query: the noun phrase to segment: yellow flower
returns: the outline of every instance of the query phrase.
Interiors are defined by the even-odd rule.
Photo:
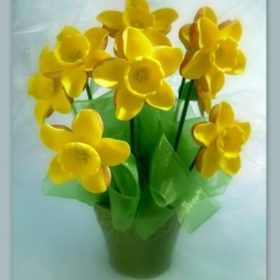
[[[69,113],[71,110],[72,104],[72,99],[67,96],[63,88],[60,80],[56,75],[61,71],[61,67],[54,58],[53,54],[47,47],[42,50],[40,57],[39,68],[39,72],[29,78],[28,85],[28,91],[30,95],[34,97],[36,101],[35,110],[35,117],[39,125],[40,125],[44,122],[45,118],[52,114],[53,110],[62,113]]]
[[[86,31],[84,35],[80,33],[80,31],[73,27],[67,26],[61,31],[57,37],[56,49],[51,52],[47,46],[43,49],[40,56],[39,69],[38,73],[30,77],[28,83],[28,91],[36,100],[35,113],[35,117],[39,125],[43,123],[45,119],[55,111],[62,113],[70,113],[72,105],[72,99],[80,95],[84,88],[88,78],[88,74],[90,74],[95,66],[104,59],[111,57],[104,50],[107,44],[108,32],[101,28],[92,28]]]
[[[171,28],[172,23],[179,17],[176,11],[170,8],[164,8],[156,10],[151,12],[148,4],[146,0],[126,0],[126,8],[124,12],[112,10],[105,11],[99,14],[97,18],[103,25],[103,27],[109,31],[111,36],[115,37],[118,32],[123,30],[128,27],[132,27],[142,29],[146,36],[153,38],[158,37],[162,38],[165,37],[159,34],[165,34],[169,32]]]
[[[75,179],[80,180],[84,188],[89,191],[95,193],[105,192],[110,184],[111,176],[109,166],[117,165],[125,161],[130,156],[130,147],[126,142],[109,138],[102,138],[103,130],[103,124],[100,116],[95,110],[86,109],[79,112],[74,119],[72,125],[72,130],[65,126],[53,126],[45,124],[41,127],[40,134],[43,143],[49,148],[57,153],[51,162],[49,169],[49,178],[56,184],[60,184]]]
[[[193,138],[202,146],[196,160],[196,168],[200,171],[203,176],[208,177],[212,176],[216,172],[219,167],[225,172],[231,175],[237,174],[241,166],[240,152],[243,144],[245,144],[249,137],[251,132],[251,128],[249,122],[238,122],[234,120],[234,113],[229,103],[223,102],[212,108],[209,118],[209,122],[203,122],[196,124],[193,128]]]
[[[218,69],[218,70],[228,74],[239,74],[243,72],[246,63],[246,59],[243,53],[237,46],[242,34],[242,26],[238,20],[226,21],[218,25],[216,16],[213,10],[208,7],[200,9],[194,19],[194,23],[185,25],[180,30],[180,39],[188,50],[181,66],[181,75],[190,79],[199,79],[209,71],[214,64]]]
[[[93,78],[97,84],[102,86],[116,89],[115,99],[116,117],[121,120],[129,120],[136,116],[141,110],[145,102],[151,106],[164,110],[168,110],[172,108],[175,102],[175,97],[172,88],[164,79],[172,74],[178,69],[183,57],[182,51],[178,48],[166,46],[157,47],[153,47],[149,40],[139,29],[131,28],[127,28],[122,34],[120,46],[124,58],[113,58],[105,60],[96,67],[93,72]]]
[[[80,95],[84,88],[88,78],[88,74],[90,74],[95,66],[101,61],[111,56],[103,50],[107,47],[108,36],[108,32],[102,28],[92,28],[88,30],[83,34],[77,29],[67,25],[57,36],[57,41],[54,53],[57,60],[63,67],[63,71],[61,73],[61,82],[63,87],[69,96],[73,98],[77,97]]]
[[[147,1],[143,0],[127,0],[125,12],[111,10],[100,13],[97,18],[103,25],[111,34],[113,36],[118,32],[128,27],[132,27],[137,28],[144,30],[152,30],[157,31],[163,33],[168,33],[171,28],[171,24],[178,18],[178,14],[174,9],[168,8],[162,8],[151,12],[149,7]]]

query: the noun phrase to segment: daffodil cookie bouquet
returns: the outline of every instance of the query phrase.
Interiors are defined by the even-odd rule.
[[[82,31],[72,26],[66,26],[59,32],[53,47],[45,47],[40,54],[38,71],[28,80],[28,92],[35,100],[35,116],[40,128],[40,138],[43,144],[54,153],[43,186],[44,193],[48,195],[75,199],[94,207],[109,249],[111,264],[121,273],[137,276],[149,276],[159,274],[168,268],[179,228],[183,227],[192,232],[210,218],[221,207],[214,197],[224,192],[232,177],[241,169],[241,150],[250,136],[250,124],[236,119],[232,106],[226,102],[215,103],[216,94],[221,94],[227,75],[239,75],[244,71],[246,62],[245,56],[239,46],[242,33],[241,23],[237,20],[219,22],[214,10],[207,6],[199,9],[192,22],[181,26],[178,35],[183,45],[174,46],[168,36],[174,22],[178,17],[177,11],[170,8],[151,9],[146,0],[127,0],[123,11],[103,11],[96,16],[101,25]],[[68,114],[72,119],[69,125],[51,121],[53,115]],[[182,83],[171,85],[169,77],[181,75]]]

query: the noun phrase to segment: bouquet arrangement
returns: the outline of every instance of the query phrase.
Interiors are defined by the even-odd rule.
[[[192,232],[212,216],[220,207],[214,197],[224,192],[232,177],[241,167],[240,151],[250,136],[250,123],[236,120],[231,106],[227,101],[212,105],[218,93],[222,91],[227,75],[237,75],[243,72],[246,62],[245,56],[238,46],[242,33],[242,26],[238,20],[229,20],[220,23],[214,11],[209,7],[200,8],[192,22],[181,27],[178,35],[186,50],[173,45],[167,35],[178,16],[177,12],[169,7],[152,11],[145,0],[127,0],[124,11],[104,11],[96,17],[103,27],[94,27],[83,32],[72,26],[65,26],[57,36],[54,48],[45,47],[40,55],[38,72],[30,77],[28,84],[28,92],[36,101],[35,116],[40,128],[40,137],[44,145],[54,152],[43,187],[44,194],[75,199],[94,207],[109,247],[111,262],[116,269],[124,273],[138,275],[153,275],[161,272],[168,267],[173,246],[180,226]],[[73,118],[71,125],[52,124],[49,117],[55,113],[72,114]],[[167,79],[178,72],[182,77],[182,83],[174,86],[178,89],[178,96]],[[197,103],[200,114],[195,114],[193,108]]]

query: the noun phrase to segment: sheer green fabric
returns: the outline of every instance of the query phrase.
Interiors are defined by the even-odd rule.
[[[195,169],[190,172],[189,168],[198,152],[199,147],[192,138],[191,130],[194,124],[205,119],[201,117],[195,117],[191,110],[188,114],[177,154],[172,148],[178,125],[177,116],[180,104],[178,100],[177,110],[172,110],[167,112],[158,110],[145,105],[142,111],[135,119],[135,153],[125,163],[111,168],[112,176],[112,182],[107,192],[100,194],[94,194],[87,192],[77,180],[58,186],[54,185],[47,177],[44,182],[43,190],[46,195],[76,199],[91,206],[100,204],[110,208],[113,225],[118,231],[126,231],[134,227],[136,233],[143,239],[147,239],[169,219],[176,214],[179,221],[186,230],[192,232],[209,219],[219,210],[219,205],[214,196],[221,195],[232,178],[220,171],[210,178],[204,178]],[[83,101],[75,101],[74,106],[77,111],[86,108],[91,108],[99,112],[104,122],[104,137],[109,137],[130,142],[130,129],[129,122],[120,121],[116,119],[114,106],[113,91],[93,100]]]

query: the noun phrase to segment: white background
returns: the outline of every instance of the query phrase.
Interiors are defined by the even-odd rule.
[[[55,36],[64,25],[69,24],[78,26],[83,30],[96,24],[95,15],[102,10],[116,8],[121,10],[124,1],[63,0],[59,1],[45,0],[13,0],[13,62],[13,244],[13,280],[55,280],[126,279],[110,269],[101,232],[97,224],[92,209],[75,201],[45,197],[41,191],[41,182],[44,177],[51,154],[38,142],[38,129],[33,118],[33,101],[27,97],[26,84],[27,77],[36,70],[39,52],[44,45],[53,43]],[[244,76],[228,77],[226,86],[219,95],[219,100],[229,100],[233,105],[239,120],[249,120],[253,127],[253,134],[243,153],[243,167],[241,172],[235,177],[226,193],[218,199],[223,207],[213,218],[192,235],[181,232],[176,248],[173,267],[159,279],[218,280],[265,280],[266,200],[266,36],[265,0],[186,1],[167,0],[165,1],[149,1],[154,8],[169,6],[176,8],[180,14],[180,19],[175,23],[171,38],[174,43],[179,44],[176,34],[180,25],[191,21],[197,9],[207,3],[216,9],[220,19],[237,18],[241,20],[244,28],[244,35],[242,39],[241,46],[247,57],[248,64]],[[179,77],[174,77],[172,81],[175,89],[179,82]]]

